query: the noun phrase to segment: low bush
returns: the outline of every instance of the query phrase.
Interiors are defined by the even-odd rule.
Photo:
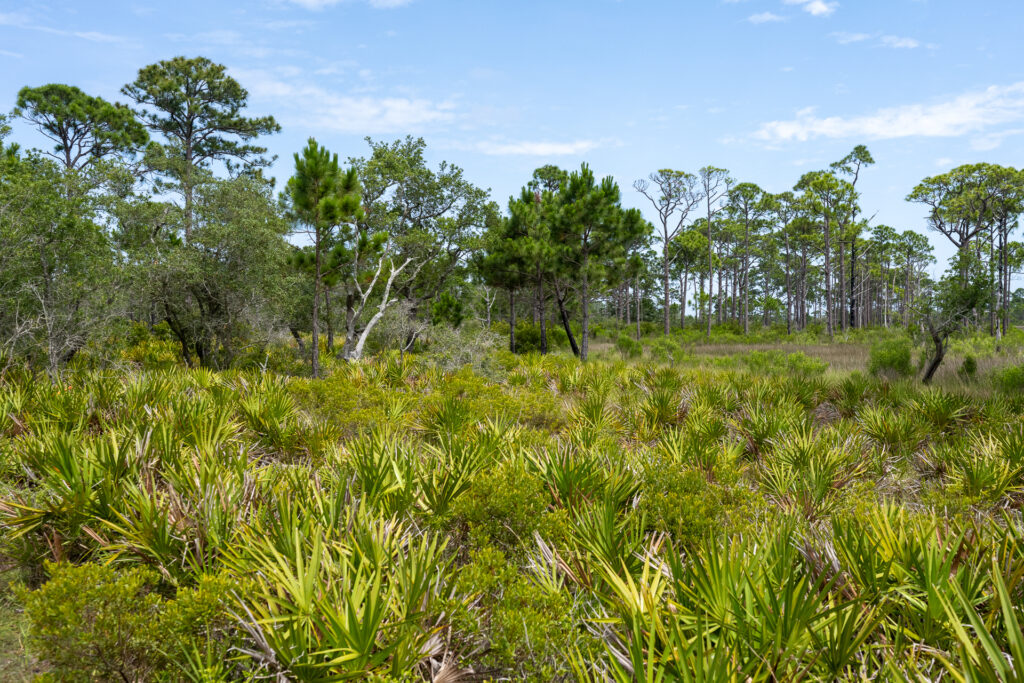
[[[135,681],[166,680],[167,674],[176,671],[188,678],[191,663],[206,667],[215,661],[224,674],[229,673],[229,649],[237,634],[226,607],[231,592],[239,588],[233,581],[219,577],[203,577],[195,587],[179,591],[176,599],[167,599],[157,573],[145,568],[131,568],[119,571],[110,566],[89,563],[81,565],[47,564],[50,580],[36,591],[18,590],[29,622],[29,645],[40,660],[53,668],[58,680],[112,680]],[[208,662],[192,662],[192,655],[203,652]]]
[[[1024,393],[1024,365],[1013,366],[1008,367],[996,373],[994,377],[994,382],[997,388],[1005,393],[1013,395],[1019,395]]]
[[[686,467],[658,458],[647,467],[641,482],[639,510],[650,529],[669,534],[674,541],[685,546],[695,546],[720,528],[723,511],[720,489],[708,483],[705,473],[693,467]]]
[[[574,606],[566,593],[550,589],[527,570],[519,569],[513,558],[490,546],[485,546],[471,553],[469,562],[459,570],[455,585],[461,594],[473,596],[479,606],[475,615],[464,609],[464,605],[455,605],[455,638],[467,649],[477,649],[486,652],[480,661],[483,667],[512,672],[522,680],[561,680],[567,673],[566,657],[583,635],[575,624]]]
[[[642,355],[643,349],[641,342],[632,338],[631,336],[625,333],[620,333],[617,338],[615,344],[616,348],[623,358],[636,358]]]
[[[958,370],[958,375],[967,382],[974,379],[977,373],[978,366],[976,357],[972,354],[966,354]]]
[[[872,375],[890,378],[898,378],[909,377],[915,373],[912,362],[912,353],[911,342],[906,339],[895,339],[897,340],[884,341],[873,344],[869,355],[868,370]]]
[[[527,470],[521,462],[506,461],[478,473],[473,478],[468,489],[453,505],[453,515],[455,522],[465,528],[473,542],[479,545],[494,545],[501,549],[512,549],[532,542],[532,535],[539,527],[550,500],[541,480]]]
[[[672,363],[678,363],[687,355],[680,344],[675,338],[662,336],[654,339],[649,343],[648,348],[652,358],[661,362]]]

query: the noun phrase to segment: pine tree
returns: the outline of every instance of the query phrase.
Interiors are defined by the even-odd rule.
[[[323,295],[323,280],[325,261],[325,246],[339,226],[361,219],[360,189],[355,170],[341,171],[337,156],[311,138],[302,152],[294,155],[296,173],[289,179],[286,191],[295,217],[313,243],[313,273],[314,283],[312,307],[312,338],[311,359],[312,374],[315,379],[320,376],[319,350],[320,306]]]

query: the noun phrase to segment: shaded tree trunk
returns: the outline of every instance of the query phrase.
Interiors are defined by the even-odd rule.
[[[510,326],[509,347],[510,352],[515,353],[516,349],[515,331],[516,325],[515,294],[515,290],[509,289],[509,304],[510,308],[509,321]]]
[[[565,293],[560,291],[556,284],[555,289],[556,299],[558,306],[563,327],[567,335],[570,346],[575,356],[579,357],[580,351],[571,327],[568,315],[565,309],[564,302],[564,297]]]

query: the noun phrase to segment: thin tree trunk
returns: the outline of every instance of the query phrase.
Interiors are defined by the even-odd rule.
[[[588,358],[589,342],[589,282],[588,263],[585,256],[583,264],[580,294],[582,314],[581,327],[581,338],[580,359],[585,362]]]
[[[330,294],[330,287],[325,286],[323,289],[324,307],[325,319],[325,325],[327,329],[327,350],[333,352],[334,348],[334,328],[330,303],[331,299]]]
[[[516,353],[515,327],[516,327],[515,294],[515,290],[511,289],[509,291],[509,303],[510,309],[509,322],[510,326],[509,349],[511,353]]]
[[[543,286],[543,279],[538,280],[539,307],[540,341],[540,350],[541,354],[547,354],[548,350],[546,322],[545,302]]]
[[[847,320],[845,312],[845,305],[846,301],[845,292],[845,258],[843,244],[841,238],[838,244],[839,267],[839,286],[837,312],[840,323],[841,332],[845,333],[847,329]]]
[[[681,295],[680,304],[680,328],[685,330],[687,296],[687,291],[688,269],[684,267],[680,279],[680,291]]]
[[[639,274],[636,277],[635,296],[636,316],[635,314],[636,334],[637,340],[641,339],[641,303],[640,280]]]
[[[663,260],[663,294],[664,308],[663,313],[664,335],[670,335],[670,277],[669,262],[667,256],[668,246],[666,230],[665,253]]]
[[[829,340],[833,339],[832,297],[831,251],[831,229],[830,218],[826,211],[825,222],[825,242],[824,246],[825,258],[824,272],[825,280],[825,302],[824,302],[826,321],[826,329]]]
[[[555,287],[555,294],[562,323],[572,350],[574,355],[579,357],[580,351],[571,327],[568,315],[565,309],[564,302],[564,293],[560,291],[557,285]]]
[[[850,294],[849,306],[850,312],[850,324],[853,328],[857,327],[856,318],[856,305],[857,299],[855,290],[856,274],[856,238],[855,235],[851,241],[850,272],[850,282],[849,280]]]
[[[315,249],[315,266],[312,321],[311,360],[312,378],[320,378],[319,349],[319,309],[322,284],[321,257],[321,248],[319,234],[317,230]]]

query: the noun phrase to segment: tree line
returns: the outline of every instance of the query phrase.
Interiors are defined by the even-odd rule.
[[[709,338],[717,325],[745,334],[776,325],[790,334],[820,327],[829,338],[857,327],[920,326],[942,350],[950,334],[967,324],[1000,336],[1024,314],[1021,290],[1013,291],[1013,276],[1023,267],[1024,247],[1012,237],[1024,208],[1024,174],[1014,169],[988,164],[970,164],[922,181],[906,198],[922,205],[929,227],[957,249],[947,275],[935,281],[927,272],[935,257],[925,235],[874,223],[861,208],[858,181],[875,161],[864,145],[822,170],[804,174],[790,191],[774,194],[710,165],[693,172],[662,168],[631,187],[653,212],[654,222],[624,205],[622,190],[612,176],[600,178],[587,164],[571,171],[549,165],[538,168],[504,210],[452,163],[427,164],[423,139],[367,140],[368,153],[343,160],[312,138],[294,157],[293,175],[279,188],[264,173],[273,160],[259,141],[281,130],[273,116],[249,116],[247,91],[218,64],[204,58],[177,57],[144,67],[120,90],[129,103],[111,103],[66,84],[22,88],[14,112],[0,118],[0,363],[29,362],[55,374],[85,348],[101,348],[132,325],[167,326],[186,364],[227,368],[287,333],[319,377],[322,352],[357,361],[385,318],[399,321],[391,343],[405,351],[432,324],[459,325],[469,311],[489,327],[499,318],[507,320],[510,349],[517,351],[516,330],[524,320],[539,330],[539,351],[547,353],[552,326],[557,326],[575,354],[586,360],[596,328],[632,329],[639,338],[655,319],[663,335],[690,326]],[[25,149],[3,140],[18,123],[33,127],[51,143],[46,149]]]

